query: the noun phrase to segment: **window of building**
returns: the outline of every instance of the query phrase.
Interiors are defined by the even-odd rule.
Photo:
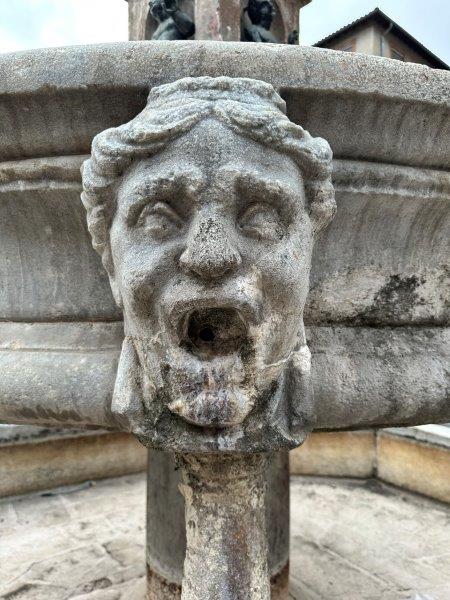
[[[356,43],[355,40],[351,40],[349,41],[344,43],[340,48],[336,48],[336,50],[340,50],[342,52],[354,52],[355,50]]]
[[[336,47],[336,50],[350,52],[354,52],[356,48],[356,41],[357,40],[354,39],[346,41],[344,43]]]
[[[397,50],[391,47],[390,49],[391,53],[391,58],[396,60],[405,61],[405,55],[400,52]]]

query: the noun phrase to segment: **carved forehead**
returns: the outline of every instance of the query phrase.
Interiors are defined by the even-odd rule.
[[[145,180],[155,180],[178,179],[188,182],[211,183],[223,180],[231,181],[248,175],[250,180],[258,179],[277,182],[294,190],[302,187],[302,179],[299,167],[289,155],[259,143],[245,136],[236,133],[215,119],[210,118],[201,122],[184,135],[170,142],[161,150],[153,156],[135,161],[124,175],[124,185],[145,185]]]
[[[98,134],[93,140],[91,158],[84,162],[82,170],[83,186],[82,200],[87,212],[89,229],[94,247],[102,256],[103,262],[108,269],[112,268],[108,246],[109,230],[116,208],[117,188],[130,173],[136,174],[135,165],[151,155],[154,169],[164,161],[191,167],[193,162],[212,173],[217,173],[227,160],[244,173],[244,164],[253,171],[273,175],[295,190],[303,192],[302,177],[304,181],[307,206],[314,223],[315,232],[319,231],[331,220],[335,209],[334,192],[331,179],[332,155],[328,142],[314,137],[286,117],[284,101],[269,84],[256,80],[222,77],[216,78],[187,78],[155,88],[150,93],[146,108],[130,122]]]

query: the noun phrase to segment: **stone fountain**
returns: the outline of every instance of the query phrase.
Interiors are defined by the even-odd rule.
[[[0,422],[64,427],[128,430],[149,448],[147,551],[149,599],[286,599],[288,580],[288,450],[302,443],[309,432],[450,421],[447,387],[448,335],[446,305],[450,178],[448,172],[448,73],[377,58],[287,45],[187,40],[138,42],[32,51],[1,56],[0,226],[2,290],[0,296]]]

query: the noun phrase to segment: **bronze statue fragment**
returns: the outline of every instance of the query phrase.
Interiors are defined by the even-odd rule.
[[[152,36],[152,40],[184,40],[190,38],[195,32],[195,24],[187,13],[180,10],[178,0],[151,0],[149,4],[150,6],[150,13],[155,20],[159,23],[155,31]]]
[[[249,0],[247,8],[244,9],[243,22],[243,41],[270,43],[279,43],[279,41],[270,30],[272,25],[273,19],[276,13],[272,0]]]

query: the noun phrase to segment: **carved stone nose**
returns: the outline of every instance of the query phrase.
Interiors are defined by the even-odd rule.
[[[205,279],[214,279],[222,277],[237,268],[241,263],[241,257],[239,253],[233,246],[224,228],[219,224],[210,218],[201,222],[189,241],[186,249],[180,257],[180,264],[183,269]]]

